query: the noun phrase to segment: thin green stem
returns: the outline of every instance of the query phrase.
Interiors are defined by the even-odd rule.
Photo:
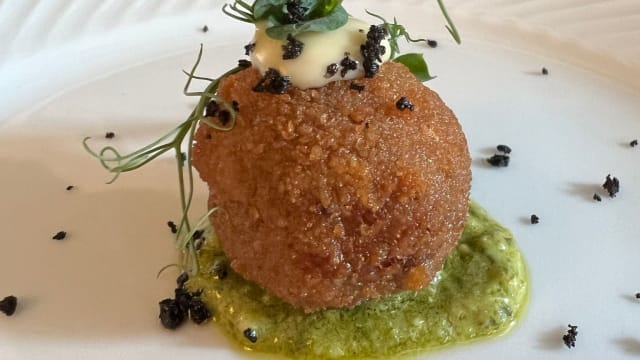
[[[461,38],[455,26],[448,13],[442,0],[437,0],[439,6],[444,17],[448,24],[446,27],[449,32],[455,41],[459,44],[461,44]]]

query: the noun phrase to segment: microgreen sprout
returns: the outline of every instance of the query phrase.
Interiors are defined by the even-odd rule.
[[[193,197],[193,170],[191,165],[192,153],[195,132],[200,121],[219,131],[228,131],[234,128],[235,124],[236,112],[231,104],[227,102],[216,94],[221,79],[238,72],[245,67],[238,66],[230,70],[217,79],[213,79],[196,76],[195,73],[202,57],[203,49],[201,44],[196,62],[190,72],[185,72],[188,78],[183,91],[186,96],[199,97],[198,103],[187,119],[170,131],[156,140],[137,150],[127,154],[123,154],[113,146],[106,146],[96,152],[89,144],[90,137],[84,138],[83,143],[85,150],[99,160],[103,167],[115,175],[108,183],[113,183],[121,173],[128,172],[138,169],[164,154],[172,150],[176,159],[182,215],[176,236],[176,245],[181,249],[183,258],[181,262],[183,267],[190,267],[192,272],[197,273],[198,267],[195,245],[193,246],[193,234],[197,228],[206,222],[208,218],[217,208],[211,209],[198,223],[196,227],[192,227],[188,217]],[[211,100],[218,101],[231,115],[231,121],[225,126],[217,125],[204,117],[205,107]],[[202,92],[193,92],[188,89],[194,79],[209,81],[208,86]],[[186,139],[186,152],[181,151]]]

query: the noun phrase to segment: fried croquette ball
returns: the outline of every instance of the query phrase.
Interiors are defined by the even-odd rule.
[[[209,217],[233,269],[247,279],[256,282],[272,294],[308,312],[329,308],[352,307],[363,301],[404,290],[416,290],[428,285],[461,235],[467,216],[471,176],[469,155],[465,137],[455,116],[437,95],[417,80],[403,64],[385,63],[375,78],[352,81],[337,81],[320,88],[302,90],[294,88],[281,95],[251,91],[261,78],[257,70],[250,68],[223,80],[218,94],[230,103],[236,100],[239,109],[234,129],[224,133],[203,124],[198,128],[192,163],[210,189],[209,206],[221,208]]]

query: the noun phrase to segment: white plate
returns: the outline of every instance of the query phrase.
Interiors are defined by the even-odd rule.
[[[171,270],[156,280],[156,271],[176,258],[165,222],[179,215],[174,169],[170,159],[163,159],[137,173],[123,175],[114,185],[105,185],[109,175],[82,150],[81,138],[94,135],[96,145],[105,144],[104,132],[116,132],[115,145],[130,149],[158,136],[188,114],[195,101],[181,95],[184,77],[179,70],[191,67],[201,41],[206,49],[200,73],[211,77],[234,65],[251,35],[251,28],[220,15],[220,1],[41,1],[11,0],[0,2],[0,296],[17,294],[20,308],[13,317],[0,316],[0,359],[169,359],[178,358],[245,359],[248,355],[235,349],[213,326],[187,326],[174,333],[161,328],[157,319],[157,301],[172,294],[175,275]],[[360,16],[364,7],[390,17],[395,14],[412,32],[440,40],[438,49],[404,45],[402,49],[424,51],[436,79],[430,82],[457,114],[468,136],[473,162],[473,196],[515,234],[531,268],[531,303],[520,325],[507,336],[429,354],[429,359],[588,358],[637,358],[640,354],[640,302],[633,297],[640,289],[640,240],[640,148],[631,148],[628,142],[640,136],[640,4],[637,0],[599,1],[450,0],[449,6],[463,36],[463,46],[456,46],[447,35],[434,1],[346,1],[347,9]],[[489,168],[484,161],[500,142],[513,147],[512,166],[503,169]],[[600,186],[609,173],[621,179],[621,192],[614,200],[607,197]],[[568,323],[580,326],[576,349],[566,349],[561,340]],[[206,189],[199,185],[196,200],[198,210],[205,209]],[[61,229],[70,234],[63,242],[52,241],[51,236]],[[527,219],[534,212],[542,220],[533,227]],[[591,200],[595,191],[603,195],[602,203]],[[549,76],[539,75],[542,66],[549,69]],[[210,32],[199,31],[207,23]]]

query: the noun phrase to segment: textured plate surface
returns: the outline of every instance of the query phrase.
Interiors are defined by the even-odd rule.
[[[201,357],[232,360],[251,358],[231,344],[212,326],[187,326],[175,333],[162,330],[157,319],[157,301],[172,294],[175,272],[169,271],[156,280],[156,271],[177,258],[165,222],[178,216],[175,170],[170,159],[164,159],[140,172],[123,176],[113,185],[106,185],[107,173],[81,149],[82,137],[94,136],[96,146],[109,143],[125,148],[138,146],[167,131],[190,112],[195,100],[182,96],[184,76],[179,70],[191,67],[201,42],[206,47],[200,74],[212,77],[233,66],[251,37],[251,28],[220,15],[221,1],[0,0],[0,281],[0,297],[13,293],[21,299],[14,317],[0,316],[0,359],[165,359]],[[448,36],[434,1],[346,1],[347,9],[364,18],[363,8],[398,18],[413,34],[438,39],[439,48],[401,45],[404,51],[424,51],[432,73],[439,77],[426,84],[437,90],[458,116],[468,137],[473,162],[473,196],[514,233],[531,267],[532,287],[530,306],[520,325],[507,336],[441,351],[418,358],[441,359],[492,359],[637,358],[640,354],[640,302],[633,297],[639,290],[639,261],[640,147],[632,148],[628,142],[640,136],[640,3],[636,0],[482,0],[448,0],[449,9],[463,36],[463,46],[456,46]],[[513,147],[512,166],[504,169],[489,168],[484,160],[500,142]],[[600,186],[608,173],[621,179],[621,193],[610,199]],[[561,341],[568,322],[579,326],[577,348],[568,350]],[[196,196],[197,212],[205,209],[206,189],[199,185]],[[59,229],[69,232],[66,240],[57,242],[50,239]],[[535,227],[527,222],[533,212],[542,219]],[[115,140],[104,140],[105,131],[115,131]],[[603,196],[603,202],[592,201],[594,192]],[[539,75],[542,67],[549,68],[549,76]]]

